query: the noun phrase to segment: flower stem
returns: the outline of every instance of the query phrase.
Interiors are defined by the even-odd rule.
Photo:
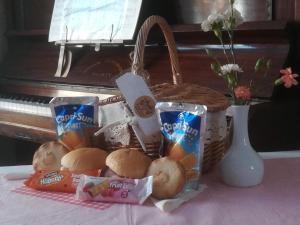
[[[219,40],[222,46],[224,55],[225,55],[227,62],[230,63],[229,57],[228,57],[225,45],[221,37],[219,37]]]
[[[229,30],[227,30],[230,41],[230,52],[232,57],[233,63],[234,64],[236,64],[236,59],[234,46],[233,37],[233,30],[231,29]],[[237,84],[238,82],[238,75],[236,71],[235,73],[235,78]]]
[[[230,41],[230,51],[232,56],[233,64],[236,64],[236,59],[234,47],[233,38],[233,32],[232,30],[228,31],[230,30],[226,31],[228,32],[228,34]]]
[[[236,64],[236,59],[234,45],[234,32],[232,27],[233,27],[231,23],[230,27],[231,28],[227,30],[230,41],[230,51],[232,56],[233,64]],[[232,1],[230,2],[231,18],[234,18],[233,5],[234,1]],[[238,84],[238,75],[236,71],[235,75],[235,79]]]

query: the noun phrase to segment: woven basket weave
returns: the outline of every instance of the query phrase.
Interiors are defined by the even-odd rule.
[[[183,83],[179,65],[177,52],[173,34],[170,27],[164,19],[158,16],[151,16],[143,24],[138,34],[133,56],[133,61],[131,71],[133,74],[140,75],[146,79],[150,78],[143,66],[144,50],[149,31],[156,23],[161,29],[165,38],[169,53],[173,77],[173,83],[165,83],[152,86],[151,89],[155,97],[159,101],[178,101],[182,102],[206,105],[208,109],[206,134],[205,141],[205,146],[203,158],[202,172],[205,173],[215,166],[223,156],[226,149],[226,143],[227,137],[226,133],[227,127],[225,113],[226,108],[230,105],[225,96],[209,88],[193,84]],[[137,138],[131,128],[130,132],[131,138],[129,146],[115,145],[108,143],[106,147],[109,150],[114,150],[123,147],[132,148],[142,150]],[[146,144],[147,151],[146,154],[153,158],[159,157],[159,153],[160,143]],[[125,101],[123,96],[114,96],[101,101],[99,105],[105,105],[121,101]]]

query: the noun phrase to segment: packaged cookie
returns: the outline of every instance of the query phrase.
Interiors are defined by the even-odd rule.
[[[51,100],[50,105],[52,115],[56,129],[58,140],[61,143],[70,150],[71,150],[83,147],[90,147],[91,145],[93,132],[97,129],[98,125],[98,105],[99,101],[98,97],[56,97]]]
[[[164,138],[164,144],[162,150],[161,155],[170,157],[172,159],[180,162],[185,169],[186,183],[186,188],[198,189],[200,174],[201,176],[202,160],[204,147],[204,143],[203,139],[206,125],[206,114],[207,110],[206,106],[186,103],[166,102],[158,102],[156,105],[156,110],[161,127],[161,132]]]
[[[76,199],[84,201],[90,201],[111,202],[122,203],[139,204],[143,204],[146,199],[150,196],[152,192],[152,188],[153,178],[152,176],[145,177],[141,179],[134,179],[115,177],[101,177],[85,176],[81,176],[80,181],[77,187],[76,194]]]
[[[24,183],[26,186],[37,190],[46,191],[63,192],[70,193],[74,193],[76,192],[76,188],[79,182],[81,174],[73,173],[67,170],[45,170],[41,171],[37,171],[28,178]],[[81,173],[83,174],[93,176],[99,176],[101,171],[100,171],[96,169],[94,170],[87,170]]]

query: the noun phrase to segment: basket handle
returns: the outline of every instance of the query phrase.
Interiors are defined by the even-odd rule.
[[[144,50],[149,32],[154,25],[158,24],[164,35],[167,45],[170,58],[171,65],[173,77],[173,83],[176,85],[182,83],[182,78],[180,69],[179,64],[175,41],[172,31],[170,27],[165,19],[159,16],[151,16],[147,18],[141,27],[138,34],[136,44],[134,50],[133,61],[131,69],[132,73],[137,75],[142,73],[144,64],[143,62],[144,58]]]

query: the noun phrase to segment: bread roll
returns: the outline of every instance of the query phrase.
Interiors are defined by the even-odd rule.
[[[55,141],[50,141],[52,142],[48,142],[41,145],[34,154],[32,163],[35,171],[44,170],[60,170],[61,164],[61,159],[64,155],[68,153],[68,150],[61,144]]]
[[[84,172],[89,170],[102,169],[105,167],[105,160],[107,156],[107,152],[98,148],[80,148],[69,152],[69,153],[64,156],[61,160],[61,164],[64,169],[67,169],[71,171],[71,172],[78,173]]]
[[[124,177],[135,179],[141,178],[145,177],[148,168],[151,162],[151,159],[143,153],[137,150],[131,149],[119,149],[109,154],[106,160],[106,165],[115,173],[119,176]]]
[[[158,199],[166,199],[175,197],[179,192],[181,192],[185,184],[185,173],[184,169],[180,163],[168,157],[164,157],[154,160],[151,164],[147,173],[148,176],[153,176],[153,191],[152,196]]]

